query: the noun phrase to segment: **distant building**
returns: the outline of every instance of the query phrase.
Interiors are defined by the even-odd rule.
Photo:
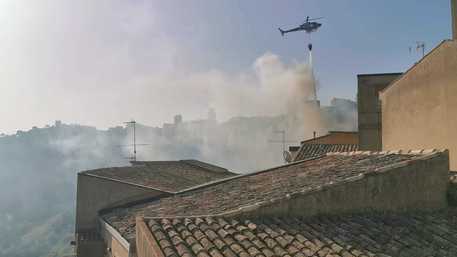
[[[179,115],[175,115],[174,118],[174,125],[179,126],[179,123],[180,125],[183,121],[182,115],[178,114]]]
[[[325,125],[329,130],[334,131],[357,131],[357,103],[353,101],[348,99],[338,98],[333,98],[331,101],[330,106],[321,106],[321,113],[323,117]]]
[[[334,131],[330,131],[328,134],[301,142],[300,147],[296,148],[293,147],[288,149],[291,153],[293,161],[298,161],[313,158],[324,155],[331,152],[352,152],[358,150],[359,138],[357,132]]]
[[[78,173],[76,213],[76,246],[77,256],[84,257],[100,257],[106,255],[109,248],[109,256],[120,256],[124,250],[125,241],[99,220],[100,212],[109,208],[135,202],[140,202],[146,199],[156,199],[172,195],[176,192],[215,180],[236,175],[223,168],[210,164],[194,160],[176,161],[133,162],[130,167],[116,167],[85,171]]]
[[[358,120],[359,146],[360,150],[367,150],[380,151],[382,148],[382,134],[381,130],[382,126],[381,109],[379,99],[379,92],[388,86],[393,81],[403,74],[401,73],[385,73],[381,74],[360,74],[357,76],[358,82],[357,104],[358,110]]]

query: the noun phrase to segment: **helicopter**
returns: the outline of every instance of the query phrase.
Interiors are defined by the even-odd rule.
[[[304,23],[297,27],[289,30],[283,30],[280,28],[278,28],[281,33],[282,36],[287,33],[292,32],[298,31],[302,31],[302,30],[308,33],[311,33],[317,31],[318,28],[322,26],[322,24],[314,21],[317,20],[321,19],[324,17],[310,19],[310,18],[308,15]]]

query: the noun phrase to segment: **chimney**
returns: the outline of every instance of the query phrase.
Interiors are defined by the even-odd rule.
[[[453,35],[452,39],[455,40],[457,40],[457,0],[451,0],[451,11],[452,27],[452,31]]]

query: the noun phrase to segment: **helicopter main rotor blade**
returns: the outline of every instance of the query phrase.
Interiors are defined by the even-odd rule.
[[[319,20],[325,18],[323,17],[318,17],[320,18],[314,18],[308,20],[310,21]]]

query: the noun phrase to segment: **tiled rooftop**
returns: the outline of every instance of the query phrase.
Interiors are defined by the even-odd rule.
[[[176,192],[198,185],[212,181],[237,175],[223,168],[195,160],[182,160],[180,161],[162,161],[140,162],[134,162],[132,166],[124,167],[116,167],[91,170],[80,173],[85,175],[94,176],[125,182],[169,192]]]
[[[105,220],[120,232],[122,236],[129,240],[133,239],[135,235],[135,216],[164,217],[232,215],[263,206],[300,194],[305,194],[322,188],[326,186],[362,179],[367,175],[371,174],[375,175],[393,166],[403,164],[423,158],[422,154],[411,153],[399,154],[382,153],[370,154],[364,153],[352,154],[342,153],[338,154],[334,153],[320,157],[250,174],[243,175],[228,179],[223,182],[218,182],[179,193],[173,196],[150,202],[137,205],[131,207],[115,209],[104,216]]]
[[[389,256],[398,257],[457,256],[457,209],[449,209],[437,212],[405,214],[367,214],[335,216],[321,216],[314,218],[292,218],[258,219],[250,220],[206,217],[196,218],[146,219],[145,221],[158,245],[157,251],[162,251],[163,257],[189,257],[193,256],[206,257],[255,257],[290,256],[303,257],[307,256],[362,257],[374,256],[385,257]]]
[[[302,144],[299,149],[294,159],[294,161],[298,161],[313,158],[319,156],[324,155],[329,152],[348,152],[357,151],[358,149],[358,145],[356,144]]]

